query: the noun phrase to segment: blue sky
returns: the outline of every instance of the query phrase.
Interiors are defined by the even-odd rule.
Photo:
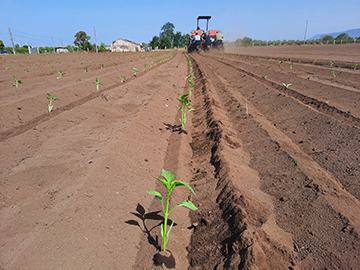
[[[14,41],[22,46],[26,43],[33,46],[52,46],[52,36],[55,46],[73,44],[75,34],[79,31],[85,31],[91,38],[90,42],[94,43],[94,25],[96,29],[97,42],[109,44],[118,38],[128,39],[138,43],[150,41],[154,35],[158,35],[162,26],[167,22],[173,23],[176,31],[187,33],[196,28],[196,18],[200,15],[208,15],[213,16],[209,23],[209,29],[222,30],[225,40],[233,41],[244,36],[263,40],[304,39],[306,20],[310,21],[308,24],[307,39],[317,34],[338,32],[356,28],[360,28],[360,0],[302,0],[298,1],[288,0],[259,1],[253,0],[196,1],[192,0],[168,1],[149,0],[145,1],[92,1],[74,0],[50,1],[0,0],[0,37],[4,42],[6,46],[11,46],[8,27],[10,27]],[[200,26],[205,27],[205,23]]]

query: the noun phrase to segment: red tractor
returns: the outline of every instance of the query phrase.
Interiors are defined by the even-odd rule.
[[[219,30],[208,30],[208,25],[209,21],[211,18],[211,16],[199,16],[197,19],[197,30],[192,30],[191,33],[191,37],[189,41],[188,48],[188,52],[190,53],[195,51],[196,52],[200,52],[201,49],[205,50],[203,51],[208,51],[212,49],[216,49],[223,50],[224,45],[223,44],[223,38],[221,34],[222,32]],[[199,20],[203,20],[203,19],[207,20],[206,29],[206,31],[202,30],[199,25]]]

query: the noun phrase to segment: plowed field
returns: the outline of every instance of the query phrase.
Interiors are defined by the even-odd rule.
[[[1,160],[0,269],[161,269],[167,266],[154,266],[153,257],[162,246],[160,227],[162,220],[160,201],[145,192],[149,190],[165,191],[153,177],[160,177],[162,167],[174,173],[175,178],[190,183],[197,196],[191,195],[186,188],[178,187],[173,191],[172,206],[189,198],[198,208],[198,212],[179,207],[169,216],[175,223],[167,246],[175,259],[175,269],[359,269],[360,249],[360,68],[354,69],[360,62],[360,49],[358,45],[331,45],[230,49],[225,53],[191,54],[196,85],[190,103],[195,112],[190,112],[185,132],[181,132],[178,97],[189,92],[190,87],[186,78],[190,73],[187,59],[182,51],[162,51],[149,53],[38,55],[9,55],[0,57]],[[47,92],[58,99],[53,102],[53,110],[49,114]],[[13,75],[24,83],[15,88]],[[94,82],[97,77],[102,84],[97,92]],[[136,67],[139,71],[135,76],[132,69]],[[66,72],[60,79],[58,71]]]

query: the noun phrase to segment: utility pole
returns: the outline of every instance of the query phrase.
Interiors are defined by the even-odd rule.
[[[96,49],[96,53],[98,53],[97,43],[96,36],[96,32],[95,27],[94,25],[94,29],[95,43]]]
[[[306,22],[305,34],[304,39],[304,43],[305,45],[307,31],[308,23],[308,19]]]
[[[12,34],[9,27],[8,28],[9,32],[11,41],[12,43],[13,53],[16,54],[15,48],[13,40]]]
[[[51,37],[52,39],[53,49],[53,53],[55,53],[55,49],[54,44],[53,37]]]

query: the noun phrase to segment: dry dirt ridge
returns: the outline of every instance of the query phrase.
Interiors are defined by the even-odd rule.
[[[190,102],[195,111],[189,115],[186,133],[179,129],[178,97],[190,90],[186,78],[189,72],[187,59],[182,52],[167,52],[123,54],[78,54],[1,58],[1,156],[0,269],[161,269],[165,267],[153,265],[153,257],[161,247],[159,225],[162,220],[159,201],[147,194],[146,190],[165,191],[152,177],[158,177],[162,168],[172,171],[178,179],[190,182],[198,196],[192,196],[183,188],[173,193],[172,204],[188,198],[200,209],[194,212],[179,208],[170,216],[177,224],[172,230],[168,247],[174,256],[176,269],[358,269],[360,258],[360,161],[360,75],[353,65],[359,61],[358,47],[344,45],[331,47],[303,46],[282,49],[281,54],[273,48],[234,50],[229,53],[191,54],[197,84]],[[59,97],[52,114],[46,113],[46,92]],[[96,94],[93,82],[98,76],[104,87]],[[14,75],[25,82],[17,88],[12,86]],[[57,70],[66,71],[64,77],[56,80]],[[120,83],[119,75],[126,75],[126,82]],[[132,70],[136,66],[140,71],[135,77]],[[282,83],[291,84],[287,89]],[[84,73],[84,65],[90,68]]]

